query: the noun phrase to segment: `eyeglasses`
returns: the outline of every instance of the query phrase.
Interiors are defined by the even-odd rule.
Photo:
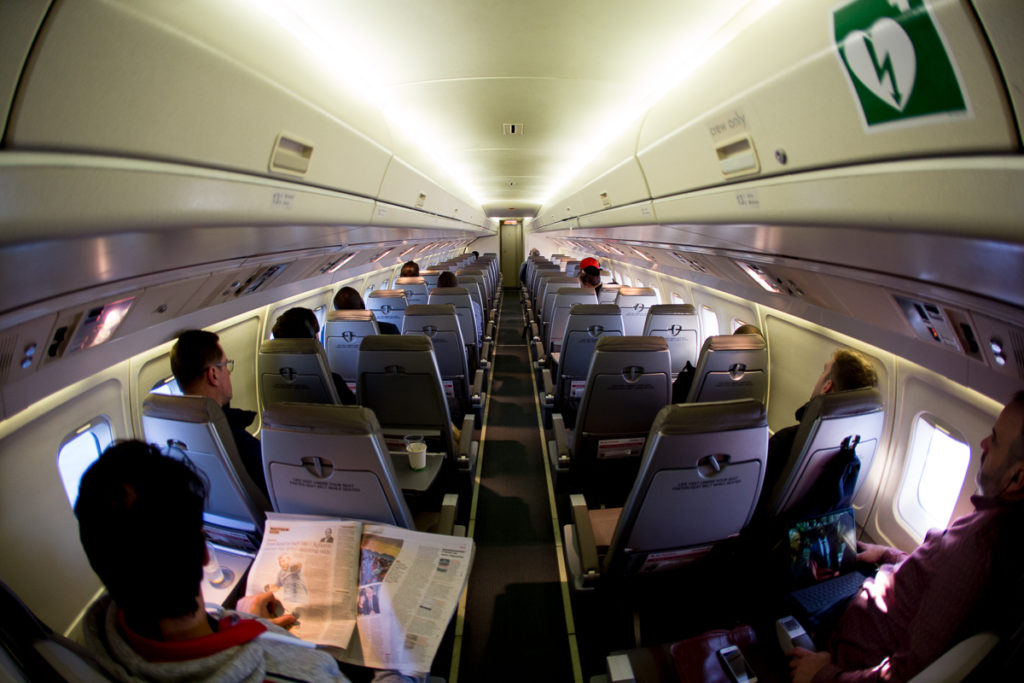
[[[226,367],[228,374],[232,373],[234,365],[234,361],[232,359],[228,359],[222,362],[210,365],[209,367]]]

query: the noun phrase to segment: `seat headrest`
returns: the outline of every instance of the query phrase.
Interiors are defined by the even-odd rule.
[[[448,315],[456,316],[456,310],[454,304],[414,304],[406,307],[406,317]]]
[[[661,433],[667,435],[675,435],[744,429],[765,426],[767,425],[766,411],[764,405],[755,399],[746,398],[736,400],[668,405],[661,409],[652,426],[652,433]]]
[[[364,337],[360,345],[360,352],[367,351],[373,352],[382,351],[407,352],[418,352],[431,351],[433,347],[428,337],[420,335],[373,335]]]
[[[740,350],[758,350],[766,348],[766,343],[764,339],[761,335],[751,334],[742,334],[740,335],[717,335],[708,337],[704,343],[704,348],[713,351]]]
[[[401,289],[381,289],[379,290],[375,290],[370,293],[367,298],[370,299],[391,299],[398,298],[404,300],[406,297],[405,290]],[[413,279],[411,278],[403,278],[406,279]]]
[[[261,354],[316,354],[322,352],[322,348],[318,340],[314,339],[274,339],[262,341],[259,351]]]
[[[649,308],[648,316],[667,315],[696,315],[696,310],[692,304],[656,304]]]
[[[407,276],[403,277],[400,277],[395,280],[395,285],[418,284],[426,284],[426,280],[421,276]]]
[[[451,296],[460,295],[469,296],[469,292],[467,288],[455,286],[457,287],[435,288],[430,291],[430,297],[441,296]]]
[[[608,353],[624,352],[625,353],[670,351],[665,338],[658,336],[601,336],[596,343],[595,352]]]
[[[622,297],[631,296],[657,296],[655,291],[653,288],[643,287],[638,287],[620,286],[618,290],[618,296]]]
[[[805,410],[801,422],[812,420],[820,416],[834,418],[865,414],[883,409],[882,398],[880,393],[876,388],[869,387],[829,393],[817,396],[812,399]]]
[[[315,404],[292,402],[284,402],[269,405],[261,415],[264,428],[286,429],[294,431],[310,431],[346,434],[371,434],[379,431],[380,427],[374,412],[368,408],[357,406]]]
[[[573,304],[570,309],[569,316],[598,315],[621,315],[621,308],[612,304]]]
[[[340,310],[338,311],[332,311],[328,313],[327,322],[346,321],[370,321],[375,320],[372,310]]]
[[[166,419],[192,423],[206,423],[226,419],[221,408],[214,399],[203,396],[173,396],[161,394],[149,394],[143,402],[143,412],[146,416],[161,419]]]

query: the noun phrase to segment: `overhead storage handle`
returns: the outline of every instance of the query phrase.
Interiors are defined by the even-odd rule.
[[[276,138],[270,159],[269,167],[271,171],[300,175],[304,175],[308,170],[311,157],[313,151],[313,147],[285,133],[280,133]]]
[[[759,163],[752,139],[748,135],[716,147],[716,153],[719,160],[721,171],[726,177],[750,174],[759,172]]]

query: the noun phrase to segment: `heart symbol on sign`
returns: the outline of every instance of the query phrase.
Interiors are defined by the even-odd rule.
[[[843,48],[848,66],[861,83],[880,99],[899,111],[903,111],[910,97],[916,76],[916,56],[911,39],[897,22],[889,18],[881,18],[866,31],[853,30],[843,39]]]

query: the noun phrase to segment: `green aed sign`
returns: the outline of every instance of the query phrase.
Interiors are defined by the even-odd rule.
[[[863,121],[868,129],[885,124],[923,122],[920,117],[967,113],[969,108],[958,70],[926,0],[849,0],[832,11],[833,36],[838,58],[859,103]]]

